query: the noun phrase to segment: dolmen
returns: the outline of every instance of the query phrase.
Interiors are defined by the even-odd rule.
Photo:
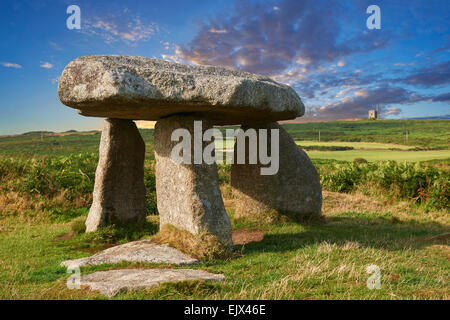
[[[196,134],[202,135],[214,126],[240,125],[243,133],[253,129],[257,139],[244,139],[246,148],[242,158],[250,161],[252,157],[252,146],[261,147],[266,137],[266,151],[278,152],[278,171],[265,175],[260,172],[267,164],[259,160],[231,164],[231,182],[236,205],[236,217],[256,216],[272,209],[290,211],[304,215],[320,215],[322,201],[320,181],[316,169],[306,154],[295,143],[290,136],[277,122],[302,116],[305,109],[301,99],[291,87],[278,83],[267,77],[220,67],[184,65],[150,58],[112,55],[82,56],[69,63],[59,79],[58,94],[62,103],[77,110],[83,116],[106,118],[103,125],[99,150],[99,163],[96,171],[93,201],[86,223],[86,232],[94,231],[104,225],[145,219],[145,192],[143,166],[146,147],[133,120],[148,120],[157,121],[154,133],[155,147],[157,204],[161,226],[168,224],[195,234],[206,232],[214,234],[223,242],[232,245],[230,221],[225,210],[220,190],[216,162],[195,161],[188,163],[175,161],[171,155],[178,142],[172,139],[175,130],[180,129],[191,134],[190,146],[206,147],[207,142],[195,138]],[[260,129],[276,130],[277,136],[263,137]],[[184,155],[195,159],[194,147],[190,154]],[[201,128],[196,125],[201,120]]]

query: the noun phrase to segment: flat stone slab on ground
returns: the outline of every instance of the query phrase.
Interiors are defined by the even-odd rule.
[[[93,291],[98,291],[103,294],[108,296],[112,296],[125,291],[130,291],[141,290],[150,287],[156,286],[161,283],[191,280],[220,281],[224,281],[224,275],[220,274],[213,274],[202,270],[182,269],[121,269],[115,270],[101,271],[81,276],[80,285],[89,287]]]
[[[267,122],[281,120],[293,119],[304,114],[305,108],[299,96],[291,87],[276,82],[268,77],[220,67],[184,65],[157,59],[131,56],[111,55],[93,55],[78,58],[69,63],[59,79],[58,94],[62,103],[78,110],[81,115],[89,116],[138,120],[157,120],[178,113],[191,113],[208,118],[215,124],[238,124],[257,121]]]
[[[168,263],[178,265],[187,265],[197,263],[197,260],[183,253],[176,249],[171,247],[166,244],[161,245],[152,243],[150,240],[140,240],[109,248],[90,257],[64,261],[61,264],[61,266],[71,268],[92,265],[98,265],[111,263],[130,262],[159,263]]]

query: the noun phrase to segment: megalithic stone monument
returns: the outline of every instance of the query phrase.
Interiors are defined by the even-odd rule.
[[[78,110],[81,115],[107,118],[103,132],[102,143],[98,174],[92,207],[88,219],[88,230],[93,231],[104,223],[115,221],[134,220],[141,218],[143,214],[140,210],[144,193],[141,187],[140,163],[141,151],[135,133],[129,138],[134,150],[129,153],[121,143],[115,144],[116,148],[104,141],[126,138],[127,132],[119,133],[121,126],[113,126],[118,121],[131,131],[132,120],[156,120],[155,147],[157,166],[157,195],[158,209],[162,223],[169,223],[193,233],[207,231],[215,234],[225,242],[231,242],[231,228],[218,187],[216,165],[175,165],[168,157],[168,147],[173,145],[169,133],[178,125],[190,131],[194,120],[203,120],[205,128],[214,125],[251,125],[255,123],[269,124],[279,120],[292,119],[304,115],[304,106],[300,98],[294,90],[269,78],[249,73],[218,67],[185,65],[154,59],[139,57],[98,55],[81,57],[69,63],[60,77],[58,88],[59,97],[63,104]],[[129,178],[135,180],[131,189],[120,188],[121,178],[104,180],[103,176],[120,176],[128,172],[132,173]],[[124,213],[122,203],[134,203],[130,207],[133,214]],[[311,164],[303,161],[289,161],[294,165]],[[125,160],[131,164],[133,169],[124,165]],[[183,203],[169,203],[176,199]],[[297,197],[307,197],[299,192]],[[117,188],[104,188],[112,185]],[[300,183],[312,183],[304,180]],[[280,150],[281,156],[285,150]],[[296,184],[291,180],[290,185]]]
[[[239,218],[250,216],[257,218],[260,214],[273,209],[280,210],[287,213],[293,213],[300,217],[306,217],[317,216],[321,214],[322,200],[322,194],[319,176],[313,164],[305,152],[299,148],[287,132],[277,122],[263,123],[242,126],[243,130],[251,128],[259,133],[258,129],[279,130],[279,136],[278,140],[279,150],[278,172],[273,175],[261,175],[261,169],[268,166],[259,162],[255,164],[249,164],[249,140],[246,140],[245,156],[246,160],[244,164],[234,163],[231,167],[231,184],[236,205],[235,216]],[[274,142],[269,139],[267,149],[271,150]],[[256,144],[260,143],[258,138]]]
[[[143,220],[146,216],[146,194],[144,182],[144,170],[145,144],[136,126],[133,121],[120,119],[105,119],[103,127],[99,150],[99,160],[95,178],[93,201],[86,223],[86,232],[95,231],[98,226],[122,222]]]

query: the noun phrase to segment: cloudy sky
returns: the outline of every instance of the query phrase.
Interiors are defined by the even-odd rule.
[[[79,117],[75,111],[62,105],[57,98],[57,81],[64,67],[76,57],[93,54],[117,54],[145,56],[192,64],[219,65],[266,75],[295,88],[307,107],[305,121],[322,121],[366,117],[368,110],[380,103],[383,118],[391,119],[450,115],[450,0],[383,0],[325,1],[317,0],[213,1],[209,0],[181,1],[99,1],[17,1],[1,0],[0,8],[0,135],[36,130],[62,131],[72,129],[84,130],[101,128],[101,119]],[[81,30],[69,30],[66,25],[68,5],[77,4],[81,10]],[[381,29],[369,30],[366,25],[368,5],[377,4],[381,10]]]

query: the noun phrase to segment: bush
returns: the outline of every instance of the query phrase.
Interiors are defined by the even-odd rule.
[[[0,192],[12,192],[19,193],[32,203],[39,204],[37,211],[50,212],[60,220],[72,219],[83,214],[79,209],[89,206],[94,185],[95,173],[98,160],[98,155],[91,153],[66,156],[56,156],[26,159],[0,157]],[[448,166],[440,167],[418,163],[376,162],[369,162],[361,158],[356,158],[352,163],[333,160],[313,160],[319,172],[323,189],[338,192],[351,192],[356,190],[373,195],[382,195],[389,198],[403,200],[413,200],[427,208],[446,209],[450,207],[450,189],[449,185],[450,177]],[[154,161],[146,160],[144,170],[144,183],[146,187],[146,209],[148,214],[157,214],[156,185]],[[230,182],[231,165],[223,164],[217,166],[221,185],[229,186]]]
[[[353,161],[354,163],[359,164],[364,163],[368,163],[368,161],[366,159],[362,158],[355,158]]]
[[[324,189],[336,192],[349,192],[359,190],[369,194],[377,195],[382,194],[387,197],[407,200],[411,199],[430,208],[445,209],[449,207],[450,192],[449,187],[450,174],[448,170],[439,169],[435,167],[418,163],[398,163],[394,161],[372,163],[356,162],[345,164],[335,164],[325,169],[321,168],[321,182]]]
[[[97,156],[93,154],[80,154],[68,156],[57,156],[45,158],[34,158],[26,161],[22,167],[22,174],[23,178],[20,187],[20,191],[32,194],[39,194],[47,196],[52,196],[63,190],[69,191],[73,194],[81,194],[92,193],[94,182],[96,165],[98,160]]]
[[[1,187],[4,191],[7,189],[25,194],[38,199],[47,199],[51,200],[60,194],[64,194],[68,202],[72,203],[74,208],[78,208],[80,205],[85,206],[87,201],[91,200],[91,195],[93,191],[95,178],[95,173],[98,161],[98,155],[93,153],[80,154],[65,156],[56,156],[25,159],[19,158],[0,158],[0,171]],[[149,214],[157,214],[156,193],[156,186],[154,168],[154,161],[149,161],[145,163],[144,172],[144,183],[146,187],[146,209]]]

